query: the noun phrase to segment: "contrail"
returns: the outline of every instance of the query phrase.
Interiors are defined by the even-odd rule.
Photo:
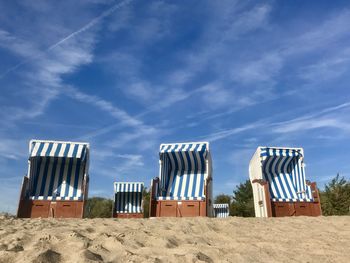
[[[134,0],[126,0],[112,6],[112,7],[105,11],[100,15],[91,20],[90,22],[76,31],[70,34],[56,43],[48,47],[44,52],[46,52],[52,50],[63,43],[72,38],[89,29],[98,23],[104,18],[109,16],[118,9],[128,4]],[[28,63],[33,60],[42,56],[42,54],[37,55],[21,62],[10,68],[0,75],[0,79],[7,75],[8,73],[12,72],[23,65]]]

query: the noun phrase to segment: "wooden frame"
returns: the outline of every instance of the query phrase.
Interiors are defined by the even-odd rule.
[[[142,213],[113,213],[113,216],[111,217],[116,218],[124,218],[122,219],[129,218],[144,218],[144,214]]]
[[[264,180],[256,180],[258,179],[252,181],[252,183],[258,183],[264,187],[265,201],[266,203],[267,217],[273,217],[296,216],[321,216],[322,214],[319,193],[315,182],[312,183],[308,182],[306,183],[311,186],[312,195],[314,200],[313,202],[289,202],[271,201],[271,199],[268,187],[268,182]]]
[[[116,210],[115,205],[115,201],[113,201],[112,214],[112,218],[123,218],[121,219],[130,218],[144,218],[143,207],[143,202],[142,200],[141,207],[142,208],[141,211],[143,212],[137,213],[117,213]]]
[[[204,201],[194,200],[156,200],[157,186],[158,188],[159,180],[160,179],[156,178],[152,180],[150,199],[150,217],[192,217],[203,216],[201,217],[209,216],[207,207],[208,207],[210,201],[208,197]],[[204,193],[206,197],[206,190],[208,186],[209,180],[205,184]]]
[[[17,211],[17,217],[20,218],[83,218],[84,215],[85,205],[87,198],[88,181],[87,177],[84,178],[83,185],[83,192],[84,198],[82,201],[76,200],[33,200],[27,199],[25,195],[29,179],[26,175],[24,177],[21,190],[19,203]]]
[[[19,207],[19,213],[16,215],[20,218],[82,218],[84,214],[85,201],[60,201],[38,200],[21,200]]]

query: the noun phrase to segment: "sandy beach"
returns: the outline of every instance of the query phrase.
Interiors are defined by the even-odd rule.
[[[131,220],[101,219],[66,220],[44,219],[18,219],[2,217],[0,221],[0,262],[144,262],[349,262],[350,254],[350,217],[321,217],[317,218],[299,217],[259,219],[255,218],[233,218],[222,219],[200,218],[171,218]]]

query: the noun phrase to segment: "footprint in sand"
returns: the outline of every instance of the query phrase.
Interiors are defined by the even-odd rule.
[[[94,233],[95,231],[93,228],[89,227],[85,229],[88,233]]]
[[[208,256],[201,252],[199,252],[196,254],[196,258],[200,261],[203,261],[209,263],[213,263],[214,261]]]
[[[102,256],[89,250],[86,250],[83,252],[83,256],[86,260],[98,262],[103,262],[103,260]]]
[[[167,241],[166,247],[169,248],[174,248],[178,247],[178,243],[176,239],[174,238],[168,238]]]
[[[32,261],[34,263],[57,263],[61,262],[61,254],[54,251],[50,249],[49,249],[44,252],[38,255],[37,258]]]
[[[18,243],[12,243],[8,245],[6,251],[15,252],[19,252],[24,250],[23,247],[23,246]]]

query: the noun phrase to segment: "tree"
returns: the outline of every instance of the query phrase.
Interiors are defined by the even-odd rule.
[[[93,197],[88,199],[86,204],[84,217],[91,218],[108,218],[112,216],[112,214],[113,200],[100,197]]]
[[[323,215],[350,215],[350,182],[345,179],[344,177],[340,177],[339,172],[336,177],[329,182],[329,183],[325,185],[325,190],[320,193],[322,210]]]
[[[241,185],[236,186],[236,188],[233,192],[233,200],[232,204],[230,208],[230,214],[234,216],[250,217],[254,217],[255,215],[254,204],[252,187],[250,182],[251,181],[247,180],[245,182],[240,184]]]
[[[226,203],[230,205],[231,205],[231,203],[232,197],[229,195],[224,194],[220,194],[216,196],[214,200],[214,203],[217,204],[222,204]]]

